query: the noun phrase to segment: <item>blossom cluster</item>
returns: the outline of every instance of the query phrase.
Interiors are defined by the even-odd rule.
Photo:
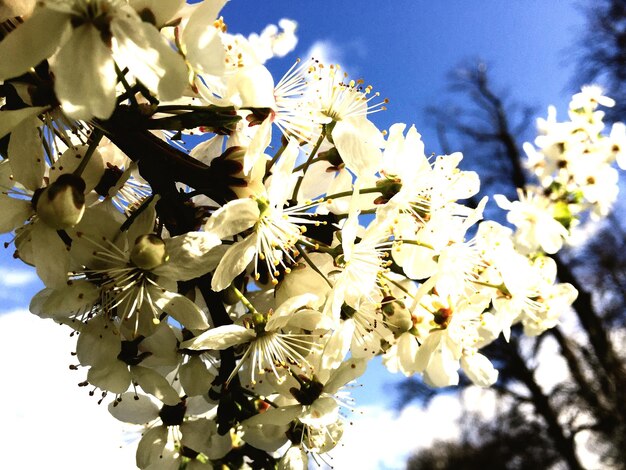
[[[550,106],[547,119],[539,119],[537,124],[539,135],[535,141],[536,147],[529,143],[523,145],[528,157],[527,167],[536,177],[539,184],[529,184],[524,188],[519,188],[519,201],[510,202],[500,195],[495,198],[500,207],[509,211],[506,218],[517,228],[516,239],[518,249],[524,253],[543,252],[553,254],[560,250],[569,237],[571,230],[587,212],[594,219],[605,217],[609,212],[618,195],[618,173],[612,164],[616,162],[621,169],[626,169],[626,126],[619,122],[613,124],[609,135],[604,135],[604,112],[598,109],[599,106],[612,107],[615,103],[612,99],[602,95],[602,90],[597,86],[585,86],[580,93],[574,95],[569,105],[569,121],[560,122],[556,121],[556,109]]]
[[[462,202],[479,193],[479,175],[459,168],[462,154],[427,156],[417,129],[398,122],[382,133],[369,118],[387,103],[361,80],[350,80],[338,65],[299,60],[277,83],[264,64],[273,57],[283,56],[296,46],[295,23],[286,19],[249,38],[229,33],[220,12],[225,0],[188,5],[184,1],[118,0],[42,0],[30,11],[10,12],[3,25],[0,71],[4,101],[0,116],[4,160],[0,164],[0,231],[14,233],[15,256],[35,268],[46,287],[31,300],[32,313],[68,325],[76,334],[76,359],[87,375],[81,385],[100,392],[114,418],[147,427],[138,445],[136,464],[140,469],[238,467],[302,468],[339,444],[351,402],[345,386],[364,373],[368,360],[380,355],[389,371],[422,375],[428,385],[439,387],[458,384],[460,368],[479,387],[495,383],[498,371],[479,350],[502,334],[508,339],[513,324],[520,323],[531,336],[553,326],[577,296],[572,285],[557,283],[554,262],[536,252],[536,243],[550,254],[561,246],[547,232],[565,238],[568,226],[583,212],[570,210],[568,224],[555,214],[563,198],[608,207],[589,179],[602,186],[611,169],[598,171],[595,161],[623,163],[624,126],[602,138],[601,116],[593,105],[607,99],[586,91],[575,97],[569,124],[547,120],[532,165],[546,188],[515,218],[516,202],[510,203],[512,224],[536,224],[516,233],[493,221],[480,222],[487,199],[472,207]],[[578,163],[580,147],[590,148],[592,163]],[[188,149],[182,140],[200,142]]]

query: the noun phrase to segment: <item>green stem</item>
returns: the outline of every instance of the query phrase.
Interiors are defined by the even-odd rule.
[[[329,286],[331,288],[335,287],[333,285],[328,279],[319,269],[312,261],[307,255],[303,246],[299,246],[300,250],[300,254],[314,271],[320,275],[325,281]]]
[[[341,192],[329,195],[324,196],[324,199],[327,200],[335,199],[352,196],[353,195],[353,191],[343,191],[345,192]],[[378,193],[382,193],[381,189],[376,187],[374,188],[367,188],[359,190],[359,194]]]
[[[128,94],[128,98],[134,108],[139,106],[135,96],[132,88],[126,79],[124,72],[123,72],[115,62],[115,69],[118,79]]]
[[[408,296],[412,298],[413,296],[406,288],[397,282],[390,278],[386,276],[383,276],[385,280],[391,283],[396,287],[402,291]]]
[[[269,177],[270,170],[283,153],[286,148],[287,144],[285,142],[278,150],[271,160],[267,163],[266,168],[266,179],[268,175]],[[296,171],[295,169],[294,172]]]
[[[104,134],[99,128],[94,128],[90,136],[91,141],[87,150],[80,163],[73,173],[77,176],[81,176],[89,161],[99,144]]]
[[[415,240],[411,240],[399,239],[395,241],[399,244],[408,244],[422,247],[427,248],[434,251],[435,250],[433,246],[429,244]]]
[[[237,289],[234,285],[230,285],[237,297],[248,310],[253,314],[259,314],[260,316],[260,313],[250,302],[239,289]]]
[[[475,284],[491,288],[497,289],[506,294],[510,293],[504,284],[498,285],[496,285],[480,281],[472,280],[471,282]]]
[[[312,162],[319,149],[325,138],[326,134],[323,129],[314,147],[308,157],[302,168],[304,174],[299,177],[294,189],[292,196],[292,200],[297,200],[297,196],[305,174]]]
[[[325,158],[321,157],[318,156],[318,157],[311,159],[308,163],[310,165],[317,162],[325,160]],[[296,172],[306,168],[307,167],[307,162],[304,163],[294,168],[294,172]]]

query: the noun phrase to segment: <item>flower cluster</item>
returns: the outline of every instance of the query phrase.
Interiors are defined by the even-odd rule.
[[[614,123],[609,135],[604,135],[604,111],[598,110],[599,106],[611,107],[615,104],[612,99],[602,95],[602,90],[596,86],[585,86],[580,93],[573,96],[569,106],[569,121],[557,122],[555,107],[549,107],[548,118],[538,120],[539,135],[535,142],[536,147],[529,143],[523,145],[528,157],[527,165],[537,178],[539,185],[528,185],[519,191],[519,201],[510,202],[502,196],[496,196],[496,202],[504,209],[508,210],[508,220],[517,227],[516,239],[518,248],[526,253],[541,251],[552,254],[560,250],[569,237],[569,230],[579,222],[586,212],[596,219],[607,216],[618,195],[618,171],[612,166],[616,162],[622,169],[626,169],[626,126],[622,123]]]
[[[345,386],[363,373],[370,358],[381,356],[389,371],[421,375],[428,384],[439,387],[458,384],[460,368],[478,386],[490,386],[498,373],[480,349],[519,322],[531,336],[555,325],[577,295],[571,285],[557,283],[553,260],[536,254],[536,245],[553,254],[582,210],[568,210],[568,225],[556,214],[563,202],[607,207],[600,190],[612,169],[596,166],[623,159],[624,126],[615,125],[610,137],[601,137],[601,118],[594,106],[607,100],[591,89],[575,97],[569,124],[547,120],[532,165],[547,190],[511,204],[511,222],[521,227],[517,233],[492,221],[479,224],[487,198],[473,208],[462,202],[479,193],[479,175],[459,169],[462,154],[427,156],[417,129],[399,123],[382,133],[369,118],[387,104],[369,85],[348,78],[337,65],[299,60],[277,83],[263,63],[295,47],[295,23],[285,20],[251,37],[229,34],[220,13],[224,0],[188,5],[183,1],[117,0],[42,0],[0,43],[0,77],[4,81],[4,105],[0,113],[0,135],[7,144],[0,170],[1,232],[14,232],[15,257],[35,267],[46,287],[31,300],[32,313],[70,326],[77,334],[76,359],[87,371],[83,385],[110,398],[109,411],[119,420],[148,426],[137,447],[137,466],[142,469],[258,466],[301,469],[339,444],[351,402]],[[180,140],[189,134],[203,138],[188,150]]]

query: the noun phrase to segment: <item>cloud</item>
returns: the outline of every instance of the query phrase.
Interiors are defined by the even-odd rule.
[[[8,269],[0,266],[0,285],[8,287],[19,287],[37,282],[38,280],[37,276],[34,270],[22,269]]]
[[[350,419],[352,425],[346,426],[341,444],[331,452],[332,458],[328,463],[335,468],[358,468],[362,470],[405,469],[408,458],[418,449],[427,448],[436,440],[452,440],[460,438],[459,418],[467,411],[480,412],[486,419],[495,413],[495,395],[493,391],[470,387],[463,392],[461,401],[455,395],[437,395],[426,408],[414,405],[408,406],[398,413],[383,406],[372,406],[360,407]]]
[[[343,65],[343,54],[340,48],[328,40],[320,40],[313,43],[313,44],[307,52],[305,56],[306,60],[311,58],[319,61],[325,64],[334,64],[338,63]]]
[[[98,406],[98,396],[90,397],[87,388],[78,388],[77,383],[82,381],[86,375],[84,371],[71,371],[68,366],[77,362],[69,353],[75,348],[75,338],[69,338],[70,329],[47,320],[42,320],[23,310],[0,314],[0,357],[2,357],[3,385],[0,389],[0,420],[3,426],[2,451],[0,455],[0,468],[62,468],[66,470],[108,470],[112,468],[133,468],[136,443],[124,445],[129,438],[125,425],[115,420],[108,412],[104,403]]]

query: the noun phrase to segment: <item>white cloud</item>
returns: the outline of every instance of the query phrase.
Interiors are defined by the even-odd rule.
[[[8,287],[18,287],[37,282],[38,279],[34,269],[8,269],[0,266],[0,285]]]
[[[346,426],[341,443],[331,454],[333,458],[328,462],[335,468],[357,468],[361,470],[404,469],[408,458],[418,449],[427,448],[436,440],[453,440],[459,438],[460,432],[458,421],[464,412],[471,411],[480,412],[486,419],[495,413],[495,395],[492,391],[471,387],[464,391],[462,401],[453,395],[437,395],[426,408],[414,405],[408,406],[398,413],[383,406],[368,406],[359,408],[350,419],[353,425]]]
[[[306,59],[315,59],[325,64],[334,64],[338,63],[345,66],[342,62],[343,55],[341,50],[329,40],[319,40],[314,43],[307,52],[305,56]]]
[[[0,454],[0,468],[62,468],[66,470],[108,470],[112,468],[133,468],[136,443],[123,446],[128,436],[124,431],[124,425],[110,416],[104,403],[98,407],[98,396],[90,397],[87,388],[78,388],[77,383],[85,379],[85,371],[71,371],[68,366],[77,362],[70,354],[75,345],[75,338],[69,338],[70,329],[47,320],[42,320],[25,311],[21,310],[0,315],[0,356],[2,360],[3,385],[0,389],[0,419],[3,429],[2,446],[3,450]]]

